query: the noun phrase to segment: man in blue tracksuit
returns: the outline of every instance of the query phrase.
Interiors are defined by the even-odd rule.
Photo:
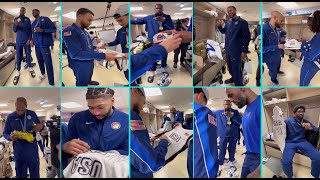
[[[279,38],[280,44],[285,44],[286,41],[285,41],[287,33],[283,28],[283,24],[282,23],[281,28],[278,29],[279,34]],[[280,75],[284,75],[285,74],[284,72],[280,70],[281,66],[281,61],[283,60],[284,56],[284,49],[279,49],[280,53],[280,58],[281,58],[279,67],[278,68],[278,72],[276,72]]]
[[[157,171],[165,165],[165,157],[167,153],[169,140],[168,142],[168,136],[164,135],[160,136],[160,141],[157,147],[154,148],[150,143],[149,135],[145,125],[142,119],[139,114],[143,107],[145,103],[145,95],[143,89],[137,88],[131,88],[131,106],[130,135],[131,133],[130,139],[131,151],[130,149],[131,155],[131,178],[153,178],[153,173]]]
[[[128,50],[129,46],[128,41],[129,43],[128,34],[128,4],[124,4],[124,5],[119,6],[114,15],[115,20],[118,22],[121,27],[117,32],[116,37],[116,38],[114,41],[107,43],[107,47],[111,46],[115,46],[121,44],[122,53],[126,53],[126,57],[124,58],[128,59]],[[124,73],[127,80],[129,80],[129,73],[127,69]]]
[[[170,109],[170,113],[173,115],[174,119],[173,125],[172,125],[174,128],[175,124],[180,123],[182,125],[184,123],[184,119],[183,112],[179,111],[177,111],[174,107]]]
[[[267,64],[269,71],[269,75],[273,84],[278,85],[279,85],[277,78],[278,71],[280,67],[281,58],[280,57],[280,49],[284,49],[284,44],[280,44],[280,35],[277,29],[275,28],[280,28],[284,20],[284,16],[279,12],[275,11],[271,13],[271,15],[270,22],[263,24],[263,62]]]
[[[282,164],[284,172],[288,178],[292,178],[293,176],[292,160],[297,150],[300,150],[302,153],[310,158],[312,162],[311,167],[311,175],[316,178],[319,178],[320,174],[320,152],[311,144],[306,140],[305,135],[306,130],[318,132],[318,128],[313,125],[310,121],[304,119],[304,115],[306,108],[302,105],[296,105],[293,110],[295,117],[285,120],[286,126],[286,131],[287,133],[283,155]]]
[[[162,4],[156,4],[155,7],[155,13],[154,15],[150,15],[143,18],[140,18],[135,20],[131,20],[131,24],[137,24],[141,25],[142,24],[146,24],[146,26],[148,34],[148,39],[152,44],[153,42],[153,36],[160,32],[162,32],[168,30],[173,30],[174,28],[171,16],[163,13],[163,8]],[[161,54],[161,56],[157,57],[159,61],[160,59],[161,61],[161,65],[162,69],[168,69],[167,62],[167,53],[163,53],[165,54]],[[152,75],[148,77],[148,82],[152,83],[153,82],[157,63],[154,63],[152,67],[151,66]]]
[[[68,54],[68,58],[69,66],[73,71],[76,78],[76,86],[87,86],[94,83],[91,80],[93,74],[94,64],[93,60],[115,60],[116,58],[115,54],[109,53],[100,53],[95,51],[96,47],[93,45],[89,35],[85,28],[87,29],[91,24],[93,20],[94,13],[88,9],[84,8],[80,8],[76,13],[77,19],[75,23],[68,27],[63,30],[63,40],[66,46]],[[107,47],[102,46],[98,48],[104,49]],[[94,84],[97,85],[97,83]]]
[[[170,117],[169,117],[166,115],[164,115],[164,121],[161,127],[163,127],[166,122],[167,121],[171,121]]]
[[[39,67],[41,72],[41,76],[39,76],[39,78],[40,82],[44,80],[45,78],[45,71],[47,71],[48,81],[49,81],[49,85],[54,86],[54,76],[52,60],[50,48],[54,44],[53,39],[52,33],[56,32],[56,28],[52,21],[47,17],[43,16],[40,16],[40,11],[37,9],[33,9],[32,13],[35,18],[35,21],[33,22],[31,26],[32,32],[32,42],[35,46],[36,54],[38,61]]]
[[[218,177],[221,173],[223,163],[224,164],[224,160],[226,153],[227,148],[228,148],[229,160],[229,162],[225,164],[226,167],[235,166],[236,161],[235,158],[236,143],[239,137],[238,136],[239,128],[241,124],[241,121],[239,113],[237,110],[231,108],[231,101],[229,100],[225,100],[224,103],[224,108],[226,109],[215,111],[214,114],[215,119],[216,117],[217,125],[217,134],[220,138],[220,143],[219,164],[219,168]]]
[[[228,97],[233,103],[237,105],[239,109],[240,109],[246,106],[245,112],[243,114],[242,119],[242,123],[243,133],[246,149],[246,155],[242,167],[241,178],[252,177],[260,177],[260,151],[261,137],[260,128],[261,130],[260,121],[261,117],[260,116],[261,112],[260,106],[261,108],[261,96],[254,93],[251,89],[247,88],[226,88],[226,93]]]
[[[13,141],[13,147],[15,163],[16,178],[27,178],[27,172],[29,168],[30,178],[40,178],[39,169],[39,162],[38,147],[36,139],[31,143],[27,141],[22,139],[18,139],[17,136],[13,135],[12,132],[15,131],[32,132],[35,139],[36,132],[38,132],[44,127],[40,122],[38,117],[34,111],[26,109],[27,107],[27,100],[22,97],[17,97],[15,105],[17,110],[8,115],[5,124],[3,135],[8,141]]]
[[[244,63],[247,58],[247,53],[249,52],[248,48],[250,40],[250,33],[247,21],[236,15],[237,10],[234,6],[230,6],[227,8],[227,12],[230,19],[226,23],[223,29],[221,24],[218,24],[218,27],[221,33],[225,33],[225,46],[227,61],[228,68],[229,72],[232,77],[225,81],[225,84],[229,84],[233,83],[237,86],[243,86],[243,73]]]
[[[124,155],[128,155],[128,115],[118,110],[113,106],[114,102],[114,90],[107,88],[88,88],[86,95],[86,99],[88,104],[89,109],[87,110],[76,113],[70,118],[68,125],[68,131],[67,135],[63,141],[62,148],[64,152],[68,153],[71,157],[86,152],[90,149],[104,151],[115,150]]]
[[[26,61],[29,68],[28,68],[31,75],[34,78],[36,75],[33,69],[32,70],[31,59],[31,52],[30,41],[32,32],[31,31],[31,22],[29,18],[25,16],[26,11],[24,7],[20,7],[20,16],[15,18],[14,21],[13,26],[13,30],[16,34],[16,73],[13,82],[14,86],[18,83],[20,75],[21,63],[23,56],[23,48],[25,51],[26,57]]]
[[[312,41],[304,41],[301,46],[300,50],[304,58],[304,59],[300,74],[300,86],[307,86],[311,83],[310,82],[315,75],[320,69],[314,62],[317,61],[320,65],[320,28],[318,24],[320,20],[320,10],[317,10],[308,19],[308,25],[310,30],[315,34],[311,40]]]
[[[214,120],[214,115],[212,111],[206,106],[209,96],[208,90],[201,88],[194,88],[194,110],[195,116],[194,123],[195,121],[194,132],[194,178],[216,178],[217,176],[219,164],[218,156],[217,137],[217,123],[215,119]]]

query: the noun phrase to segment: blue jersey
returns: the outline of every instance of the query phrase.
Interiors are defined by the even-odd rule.
[[[108,43],[108,46],[115,46],[121,44],[122,53],[128,53],[127,40],[127,36],[128,36],[127,32],[127,28],[123,27],[121,28],[117,31],[116,38],[114,41]]]
[[[220,32],[226,34],[225,37],[225,47],[227,54],[232,58],[236,58],[233,56],[238,56],[243,52],[247,53],[249,52],[248,48],[250,40],[250,33],[247,21],[243,19],[238,16],[237,18],[228,20],[226,23],[224,28],[220,27],[219,28]]]
[[[286,143],[297,143],[301,142],[306,141],[305,134],[306,130],[302,125],[300,121],[299,123],[295,118],[290,118],[286,120],[285,119],[286,126],[286,130],[287,134],[286,139]],[[313,125],[310,121],[303,119],[303,121],[302,123],[310,123],[313,129],[313,131],[318,131],[318,128]]]
[[[56,28],[54,24],[48,17],[42,16],[41,16],[33,22],[31,26],[32,32],[32,39],[34,43],[35,47],[48,47],[53,45],[54,44],[53,40],[53,36],[52,33],[56,32]],[[38,27],[40,28],[44,31],[42,32],[34,32],[34,29]]]
[[[228,117],[224,115],[224,110],[219,110],[214,112],[214,115],[216,119],[217,123],[217,134],[218,136],[223,138],[227,137],[231,137],[238,138],[239,132],[239,128],[241,123],[241,119],[238,111],[234,109],[230,109],[232,110],[230,111],[234,113],[232,118],[230,118],[230,120],[231,124],[227,124],[228,118]]]
[[[194,104],[195,115],[194,138],[194,178],[216,178],[218,170],[219,164],[218,158],[217,137],[217,133],[216,122],[213,117],[213,114],[211,110],[205,106],[195,103]]]
[[[31,33],[32,35],[31,28],[31,22],[29,18],[25,16],[21,16],[14,18],[13,29],[13,30],[16,34],[16,44],[24,44],[29,40],[31,39]],[[16,19],[17,20],[17,22],[19,18],[20,20],[20,21],[17,26],[15,23]]]
[[[247,105],[247,106],[243,115],[242,120],[242,125],[244,138],[246,149],[247,152],[254,153],[260,153],[261,134],[260,132],[261,128],[260,124],[261,124],[260,120],[261,120],[260,114],[261,108],[261,104],[260,99],[261,101],[261,97],[260,95],[256,97],[256,98],[251,104]]]
[[[21,117],[15,112],[12,113],[8,115],[5,124],[3,135],[8,141],[12,141],[10,139],[10,135],[14,130],[27,132],[32,131],[34,122],[36,124],[40,124],[39,118],[38,117],[35,112],[30,110],[26,110],[26,112]],[[38,147],[36,139],[35,139],[33,143],[30,143],[26,141],[21,139],[17,139],[17,140],[13,142],[14,155],[15,159],[23,160],[21,159],[29,160],[33,160],[38,158]],[[32,134],[35,136],[35,133]]]
[[[131,132],[130,130],[131,135],[130,139],[131,151],[131,178],[153,178],[153,172],[155,172],[165,165],[165,157],[167,153],[168,147],[168,141],[164,140],[160,140],[159,144],[155,148],[151,146],[148,132],[140,116],[136,112],[131,111]]]
[[[165,20],[164,22],[159,22],[155,20],[156,15],[149,15],[145,17],[137,19],[138,20],[131,20],[131,24],[146,24],[146,28],[148,33],[148,39],[152,44],[153,42],[153,36],[160,32],[174,29],[173,23],[170,15],[164,14],[163,13],[163,18],[164,16]],[[160,28],[161,27],[163,28]]]
[[[84,28],[80,27],[74,23],[72,25],[68,27],[63,30],[63,40],[67,48],[68,55],[69,55],[72,60],[77,61],[86,61],[101,60],[106,58],[105,53],[100,53],[95,51],[96,46],[93,46],[92,42],[88,33]]]
[[[155,45],[137,54],[131,55],[131,67],[130,71],[131,75],[131,80],[130,78],[131,83],[134,81],[146,72],[152,67],[155,62],[162,60],[162,56],[166,55],[167,53],[167,51],[163,46],[159,45]]]
[[[112,107],[114,111],[112,115],[102,120],[98,120],[91,114],[89,110],[79,112],[74,114],[70,119],[68,126],[68,132],[66,138],[62,141],[65,143],[74,139],[79,139],[87,143],[90,147],[90,149],[94,150],[105,151],[114,150],[118,151],[121,155],[128,155],[128,115]]]

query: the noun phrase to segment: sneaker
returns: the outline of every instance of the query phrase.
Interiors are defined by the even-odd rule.
[[[153,83],[154,79],[154,76],[149,76],[147,80],[149,84],[150,83]]]
[[[43,75],[39,76],[39,78],[37,80],[38,83],[41,83],[46,77],[46,75]]]
[[[90,81],[89,85],[94,86],[98,86],[99,84],[99,82],[95,81]]]
[[[160,77],[158,81],[157,82],[158,86],[159,85],[165,82],[165,81],[169,76],[169,74],[167,73],[163,73]]]
[[[236,160],[232,162],[230,161],[229,161],[223,165],[225,166],[223,167],[230,168],[232,166],[236,166]]]
[[[234,83],[233,79],[231,78],[226,80],[224,80],[226,81],[223,83],[228,84]]]
[[[160,86],[169,86],[169,84],[173,81],[169,78],[165,79],[161,84],[160,82]]]
[[[177,68],[177,63],[174,63],[173,67],[176,68]]]
[[[277,79],[273,80],[271,80],[274,85],[279,86],[279,83]]]
[[[284,72],[279,70],[277,74],[280,75],[284,76],[286,74]]]

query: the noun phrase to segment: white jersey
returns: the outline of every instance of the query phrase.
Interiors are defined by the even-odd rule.
[[[221,50],[220,45],[219,43],[213,40],[207,40],[207,47],[206,45],[207,51],[207,57],[210,62],[213,62],[217,63],[224,59],[223,58]]]
[[[115,151],[110,151],[104,152],[93,150],[91,150],[88,152],[80,154],[73,159],[68,165],[63,172],[65,178],[128,178],[128,156],[122,155]]]
[[[169,142],[168,150],[165,158],[167,164],[167,161],[172,161],[177,155],[188,147],[188,142],[191,138],[193,132],[190,130],[185,129],[180,126],[175,127],[175,128],[168,132],[164,133],[168,138]],[[158,139],[154,141],[154,146],[155,148],[158,144],[160,140]]]
[[[285,147],[286,131],[286,124],[285,124],[282,110],[277,106],[276,105],[273,109],[273,116],[272,116],[274,121],[273,124],[273,132],[274,140],[277,144],[283,153]]]

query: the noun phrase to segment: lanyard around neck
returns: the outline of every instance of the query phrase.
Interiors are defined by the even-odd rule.
[[[276,29],[273,29],[270,23],[269,24],[269,25],[275,34],[277,38],[278,43],[279,45],[279,37]]]
[[[24,120],[24,124],[23,126],[20,116],[19,119],[23,132],[26,132],[26,124],[27,114],[26,116],[27,112],[25,112]]]

